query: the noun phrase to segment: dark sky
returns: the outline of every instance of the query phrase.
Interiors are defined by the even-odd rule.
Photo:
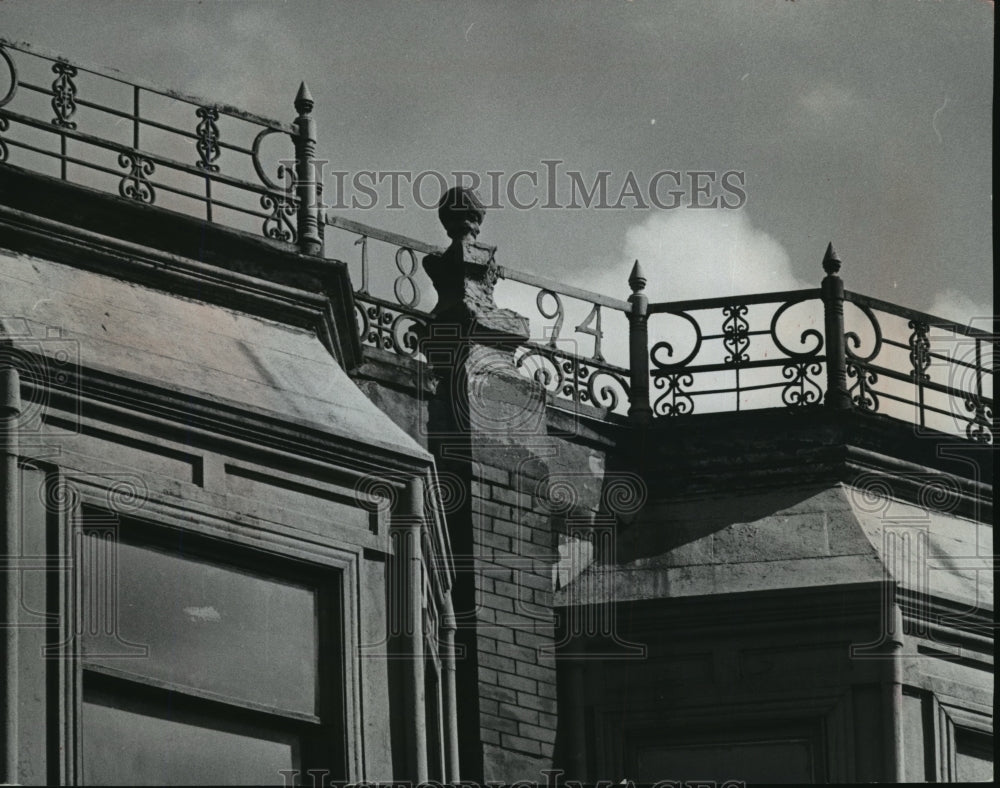
[[[641,255],[654,297],[670,299],[818,284],[823,250],[831,239],[839,251],[848,288],[910,306],[963,318],[992,311],[991,234],[991,134],[993,5],[981,0],[866,0],[648,1],[409,2],[94,0],[84,3],[0,0],[0,35],[289,121],[298,81],[306,79],[316,100],[320,153],[339,170],[477,171],[533,171],[544,182],[544,160],[558,159],[588,182],[607,170],[612,203],[631,172],[643,189],[658,170],[745,172],[746,204],[738,210],[640,207],[518,210],[508,205],[488,212],[481,240],[499,246],[499,262],[625,297],[629,260]],[[417,206],[406,191],[400,208],[347,211],[353,218],[440,244],[445,238],[432,211]]]

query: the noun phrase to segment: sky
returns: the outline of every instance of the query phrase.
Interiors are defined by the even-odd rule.
[[[819,285],[825,245],[835,243],[848,289],[959,320],[992,314],[992,116],[993,5],[982,0],[712,0],[579,0],[352,2],[329,0],[92,0],[70,3],[42,0],[0,0],[0,35],[289,122],[295,118],[292,101],[301,79],[307,81],[316,103],[318,154],[351,176],[361,170],[501,173],[504,184],[518,171],[536,172],[538,190],[522,175],[516,199],[545,198],[546,161],[561,161],[555,206],[520,210],[501,198],[487,213],[480,240],[498,247],[498,263],[624,298],[632,259],[642,259],[652,299],[671,300]],[[394,210],[383,188],[376,207],[341,210],[346,217],[443,245],[447,241],[432,208],[419,206],[407,189]],[[605,171],[611,207],[569,207],[568,171],[577,172],[587,188]],[[674,208],[665,194],[675,182],[660,180],[660,208],[649,199],[648,184],[661,171],[678,172],[683,193]],[[708,172],[709,192],[693,196],[690,172]],[[617,200],[631,173],[641,196]],[[739,191],[721,189],[722,173],[737,173]],[[437,194],[436,180],[425,180],[425,205]],[[722,197],[731,207],[688,207]]]

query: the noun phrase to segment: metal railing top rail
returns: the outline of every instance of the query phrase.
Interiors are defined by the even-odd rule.
[[[296,133],[296,125],[253,113],[228,104],[196,96],[168,88],[141,79],[126,76],[115,69],[87,63],[75,59],[71,60],[60,53],[30,43],[9,39],[0,35],[0,51],[4,47],[55,62],[69,63],[78,70],[83,71],[169,98],[201,107],[211,107],[226,115],[258,125],[265,126],[274,130],[292,134]],[[89,106],[78,98],[77,102],[82,106]]]
[[[801,289],[750,294],[716,297],[668,302],[650,302],[648,306],[648,314],[671,313],[721,308],[726,306],[741,305],[747,306],[789,300],[802,300],[820,297],[820,288],[805,288]]]
[[[927,324],[931,327],[948,330],[961,335],[980,338],[995,343],[998,337],[992,332],[976,328],[971,325],[959,323],[873,297],[865,295],[852,291],[845,290],[845,300],[860,306],[865,306],[882,311],[900,317],[920,321]]]
[[[312,218],[316,185],[309,177],[315,145],[315,128],[311,113],[313,103],[304,84],[293,102],[298,115],[294,123],[285,123],[231,106],[124,76],[113,69],[79,63],[32,45],[0,38],[0,65],[8,69],[9,84],[0,99],[0,162],[22,166],[46,175],[54,163],[56,177],[148,205],[197,217],[243,231],[257,231],[270,240],[298,243],[303,252],[314,253],[318,243]],[[273,136],[294,149],[294,169],[290,158],[263,162],[262,144]],[[277,181],[267,174],[271,164],[277,164]],[[47,102],[44,112],[38,99]]]
[[[383,230],[374,226],[352,220],[327,212],[325,216],[325,223],[330,226],[390,244],[401,248],[405,248],[426,254],[441,254],[446,247],[432,245],[394,232]]]
[[[522,271],[501,264],[498,268],[498,273],[501,278],[538,287],[544,290],[561,294],[572,298],[624,312],[628,312],[630,307],[627,301],[604,295],[578,287],[566,284],[550,278]]]
[[[573,298],[624,312],[630,309],[627,301],[577,287],[543,276],[527,272],[505,265],[497,265],[497,273],[500,278],[533,286]],[[326,212],[325,217],[326,224],[361,236],[425,254],[440,254],[447,250],[445,246],[433,245],[404,235],[389,231],[361,222]]]

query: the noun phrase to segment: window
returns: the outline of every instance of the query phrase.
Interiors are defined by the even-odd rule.
[[[84,782],[91,784],[284,784],[283,770],[327,769],[335,776],[343,773],[342,652],[336,626],[340,587],[337,572],[176,530],[135,522],[113,522],[96,510],[85,510],[80,546],[83,673],[82,748]]]

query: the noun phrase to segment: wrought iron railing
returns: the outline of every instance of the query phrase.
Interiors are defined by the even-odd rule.
[[[533,378],[552,394],[554,406],[584,405],[622,414],[626,413],[629,397],[629,369],[609,362],[604,355],[604,311],[620,315],[621,341],[625,344],[629,303],[505,266],[497,266],[499,280],[532,287],[533,304],[541,319],[530,340],[515,350],[515,365],[527,376]],[[325,243],[326,252],[347,260],[360,287],[355,291],[356,311],[362,345],[424,361],[419,342],[430,316],[425,304],[426,278],[419,266],[417,254],[439,254],[445,249],[327,212]],[[565,299],[587,311],[572,333],[564,329],[569,312]],[[518,311],[526,312],[526,304],[514,300]],[[349,234],[341,237],[329,232],[331,228]],[[396,266],[394,272],[387,263],[390,257]],[[585,343],[593,352],[584,352]]]
[[[303,85],[295,102],[299,115],[294,125],[124,77],[113,70],[80,64],[30,45],[0,38],[0,68],[7,69],[7,90],[0,98],[0,161],[120,195],[128,199],[185,213],[242,230],[256,230],[268,238],[284,242],[310,241],[315,249],[315,229],[306,227],[307,238],[300,238],[307,212],[298,211],[299,204],[316,205],[315,185],[310,182],[315,135],[310,116],[313,103]],[[261,151],[266,147],[273,155],[266,164]]]
[[[852,406],[860,411],[877,412],[912,421],[919,428],[950,432],[963,430],[966,437],[976,442],[992,442],[994,426],[993,371],[995,364],[995,337],[988,332],[851,292],[845,292],[845,301],[857,308],[849,323],[845,351],[845,367]]]
[[[823,374],[825,363],[821,295],[819,289],[768,293],[749,296],[707,299],[649,305],[649,314],[670,317],[671,321],[657,320],[655,335],[668,337],[653,344],[650,352],[654,415],[677,416],[704,410],[740,410],[779,406],[800,407],[821,404],[824,392]]]
[[[606,357],[605,335],[606,315],[620,331],[617,337],[625,345],[629,306],[627,302],[506,266],[499,266],[498,273],[502,280],[527,286],[532,289],[534,309],[541,319],[534,323],[541,328],[532,331],[531,340],[521,346],[515,354],[515,364],[522,373],[534,379],[553,395],[553,404],[558,407],[582,405],[598,408],[608,413],[626,414],[630,396],[629,370],[613,363]],[[566,331],[567,319],[574,313],[582,319],[571,331]],[[531,310],[519,305],[521,310],[530,314]]]
[[[425,254],[440,253],[442,249],[414,239],[328,213],[325,217],[325,252],[349,263],[359,285],[355,293],[355,306],[361,344],[399,355],[425,360],[419,345],[419,338],[426,327],[429,311],[422,307],[426,285],[421,279],[417,253]],[[388,251],[393,256],[398,276],[386,276],[387,266],[372,263],[372,257],[380,261]],[[330,228],[345,232],[337,237],[329,232]],[[376,296],[373,291],[384,291],[385,297]]]
[[[648,303],[645,278],[637,263],[628,281],[633,294],[625,301],[505,266],[496,266],[500,282],[522,288],[512,304],[522,315],[537,312],[536,331],[515,353],[516,368],[548,390],[554,407],[592,406],[596,415],[626,414],[637,422],[730,410],[825,407],[878,413],[912,422],[917,428],[956,434],[973,441],[995,441],[993,388],[996,336],[987,332],[844,290],[839,262],[830,247],[823,262],[826,273],[821,288],[666,303]],[[416,255],[442,253],[442,248],[321,211],[321,185],[316,179],[314,104],[303,84],[294,102],[299,117],[291,125],[126,78],[110,70],[78,64],[28,45],[0,39],[0,58],[9,75],[0,100],[0,161],[41,170],[40,162],[53,163],[58,177],[118,193],[127,199],[185,212],[242,229],[255,220],[265,238],[297,243],[302,252],[346,259],[356,273],[355,307],[361,344],[424,362],[420,341],[431,317],[424,295],[431,292]],[[290,142],[293,156],[261,158],[268,139]],[[389,252],[396,270],[379,262]]]

